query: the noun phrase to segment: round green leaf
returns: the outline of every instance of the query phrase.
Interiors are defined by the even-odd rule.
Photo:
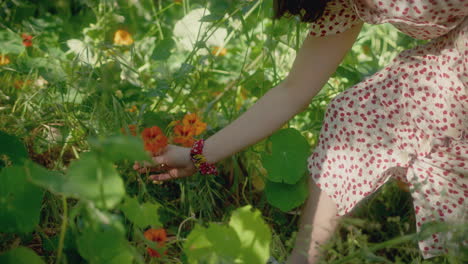
[[[31,249],[24,247],[18,247],[4,253],[0,255],[0,263],[5,264],[45,264],[45,262]]]
[[[295,208],[303,203],[307,198],[309,193],[308,189],[307,180],[307,176],[295,184],[291,185],[290,184],[278,183],[266,180],[265,192],[267,200],[270,204],[276,207],[285,212],[287,212]]]
[[[20,233],[28,233],[34,230],[35,226],[39,224],[39,218],[44,191],[38,187],[27,181],[26,173],[24,167],[16,167],[3,168],[0,174],[0,232],[11,233],[19,232]]]
[[[136,198],[125,197],[125,201],[121,207],[121,209],[124,213],[127,218],[134,223],[137,227],[141,228],[145,228],[150,225],[158,227],[162,226],[159,219],[158,210],[160,207],[160,205],[156,203],[147,203],[139,204]]]
[[[239,254],[241,245],[237,234],[232,228],[212,223],[206,228],[199,225],[196,225],[187,238],[186,242],[184,244],[184,251],[188,259],[188,263],[199,264],[205,264],[235,263],[236,256]]]
[[[108,264],[120,264],[133,263],[133,255],[130,246],[125,238],[125,234],[120,230],[111,226],[107,226],[106,229],[102,230],[85,229],[84,233],[77,239],[77,243],[79,254],[91,264],[107,263]]]
[[[262,163],[264,168],[268,171],[267,178],[270,181],[280,183],[295,184],[300,180],[307,168],[307,158],[310,153],[310,147],[306,139],[296,129],[290,128],[280,130],[271,136],[272,150],[272,154],[262,154]]]
[[[112,163],[105,160],[99,159],[97,155],[93,153],[86,153],[82,155],[80,160],[72,162],[69,168],[66,179],[61,191],[68,196],[90,200],[94,202],[98,207],[111,209],[116,206],[121,200],[125,194],[125,190],[123,181],[115,169]]]
[[[236,209],[233,213],[230,220],[229,225],[237,234],[241,243],[241,247],[240,249],[237,263],[266,263],[270,255],[270,246],[272,238],[271,232],[268,226],[261,217],[261,213],[257,210],[253,211],[250,205]]]

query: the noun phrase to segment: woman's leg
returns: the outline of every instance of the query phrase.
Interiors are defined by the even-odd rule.
[[[316,185],[314,181],[310,179],[309,184],[310,195],[303,209],[300,221],[299,230],[296,239],[295,246],[290,257],[288,259],[286,263],[291,264],[312,264],[318,262],[320,251],[320,246],[329,240],[335,229],[338,221],[337,208],[336,204],[330,199],[326,193],[321,191]]]

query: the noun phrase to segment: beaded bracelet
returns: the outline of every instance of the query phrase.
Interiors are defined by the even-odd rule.
[[[206,158],[202,153],[204,145],[204,141],[205,140],[201,139],[194,143],[190,152],[191,159],[198,171],[202,174],[207,175],[212,174],[217,176],[218,172],[214,164],[208,164]]]

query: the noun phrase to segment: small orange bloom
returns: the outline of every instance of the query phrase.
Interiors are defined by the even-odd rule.
[[[217,46],[214,46],[211,51],[212,55],[217,56],[225,56],[227,54],[227,50],[226,48],[222,48]]]
[[[155,156],[159,154],[167,145],[168,144],[168,140],[159,127],[155,126],[154,126],[150,128],[146,128],[142,131],[141,135],[144,142],[144,146],[145,150],[150,151],[153,156]]]
[[[0,66],[8,64],[11,62],[8,56],[6,55],[0,55]]]
[[[27,47],[31,47],[32,45],[32,38],[34,38],[30,35],[23,33],[22,36],[23,41],[23,45]]]
[[[162,228],[158,229],[154,229],[152,228],[147,230],[144,234],[145,238],[151,241],[159,243],[158,244],[158,248],[162,248],[165,247],[165,243],[167,239],[167,235],[165,229]],[[156,250],[148,247],[147,251],[151,257],[155,257],[159,258],[161,257],[160,253]],[[164,255],[166,254],[166,250],[163,254]]]
[[[128,130],[132,136],[136,136],[137,134],[137,125],[133,124],[129,124],[131,125],[128,125]],[[127,130],[125,128],[121,128],[120,130],[122,134],[127,135]]]
[[[32,81],[30,80],[23,81],[21,80],[18,80],[14,81],[14,87],[19,90],[20,89],[24,86],[28,86],[32,84]]]
[[[119,29],[121,30],[117,30],[114,34],[114,36],[113,40],[115,44],[120,45],[128,45],[126,46],[133,44],[134,41],[131,35],[128,31],[123,30]]]
[[[174,0],[174,3],[178,4],[182,4],[183,0]]]
[[[195,131],[193,126],[183,124],[185,125],[176,125],[174,128],[174,133],[173,142],[177,144],[179,144],[185,147],[191,147],[195,141],[196,140],[192,137],[195,135]]]
[[[133,105],[129,108],[124,110],[128,112],[132,112],[132,113],[137,111],[139,109],[135,106],[137,105]]]
[[[192,126],[193,128],[194,135],[199,135],[204,131],[206,130],[207,124],[201,121],[197,115],[198,114],[193,113],[186,114],[183,119],[182,122],[185,126]]]

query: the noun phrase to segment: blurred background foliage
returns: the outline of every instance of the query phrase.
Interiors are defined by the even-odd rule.
[[[54,171],[65,171],[72,160],[90,149],[87,137],[114,134],[130,125],[136,125],[140,129],[155,125],[168,129],[170,123],[188,112],[196,113],[209,125],[205,137],[214,133],[239,116],[267,91],[286,77],[297,51],[308,32],[308,26],[294,18],[272,21],[272,0],[217,1],[205,0],[60,0],[54,1],[0,0],[0,130],[22,139],[32,160]],[[264,194],[266,171],[261,162],[261,154],[270,151],[266,140],[219,163],[223,178],[195,177],[154,185],[133,171],[131,162],[121,162],[115,167],[123,178],[126,193],[141,200],[160,204],[159,219],[174,240],[164,261],[152,259],[153,263],[178,263],[188,261],[181,253],[183,240],[197,223],[226,221],[233,210],[250,203],[260,210],[272,233],[271,255],[280,260],[285,259],[293,244],[298,218],[297,211],[284,212],[268,204]],[[410,195],[392,183],[386,185],[345,220],[326,250],[326,264],[354,254],[354,259],[346,263],[457,263],[457,257],[450,256],[424,261],[419,254],[415,237],[372,251],[365,251],[371,244],[416,232]],[[390,25],[365,25],[355,44],[324,88],[311,102],[307,109],[285,125],[299,130],[313,148],[316,143],[327,104],[334,96],[371,75],[389,63],[399,52],[422,43],[400,33]],[[66,207],[58,196],[45,192],[39,225],[34,232],[26,235],[0,234],[0,252],[22,245],[31,248],[48,262],[56,261],[55,247]],[[65,240],[66,262],[73,263],[92,259],[89,251],[78,249],[72,233]],[[144,253],[144,245],[133,230],[111,212],[105,212],[107,218],[117,220],[107,232],[126,229],[131,245]],[[81,204],[69,198],[68,205],[72,212]],[[95,209],[88,209],[86,215],[100,215]],[[98,243],[104,243],[108,233],[103,233]]]

